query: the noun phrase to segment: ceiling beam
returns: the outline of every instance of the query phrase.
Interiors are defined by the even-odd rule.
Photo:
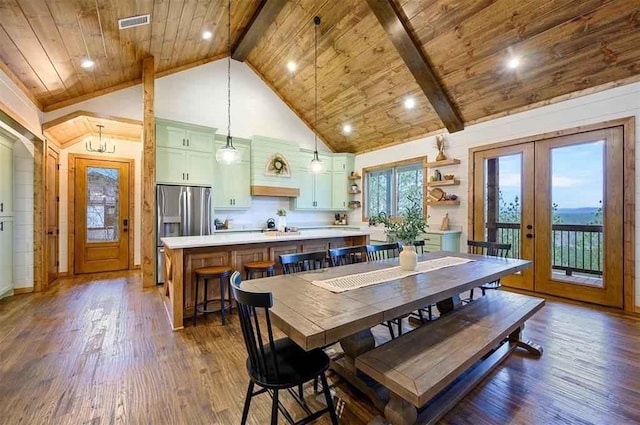
[[[452,101],[448,97],[425,56],[418,41],[413,36],[406,20],[398,7],[393,0],[366,0],[386,32],[388,36],[438,115],[450,133],[464,130],[464,124]]]
[[[285,0],[262,0],[260,4],[251,19],[238,39],[231,48],[231,57],[235,60],[243,62],[252,50],[257,44],[267,29],[275,19],[283,7],[288,2]]]

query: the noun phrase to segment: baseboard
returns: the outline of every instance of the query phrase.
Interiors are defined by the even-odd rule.
[[[3,288],[0,288],[0,299],[10,296],[11,296],[15,293],[14,292],[12,287],[7,287]]]
[[[31,293],[34,292],[34,287],[24,287],[20,288],[14,288],[13,291],[14,295],[25,294]]]

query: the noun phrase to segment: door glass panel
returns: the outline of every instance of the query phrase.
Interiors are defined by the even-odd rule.
[[[94,242],[115,241],[119,241],[119,231],[118,227],[119,219],[119,170],[110,168],[87,167],[87,209],[86,213],[87,227],[87,242]]]
[[[603,212],[604,174],[604,140],[551,149],[551,159],[552,203],[550,212],[552,225],[551,249],[552,259],[552,278],[571,283],[602,287],[604,242]]]
[[[485,241],[512,244],[508,256],[512,258],[520,258],[521,248],[521,233],[522,211],[521,205],[522,193],[522,153],[486,159],[484,169],[485,203],[484,207],[485,215]]]

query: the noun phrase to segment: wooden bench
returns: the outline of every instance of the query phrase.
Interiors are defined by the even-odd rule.
[[[386,387],[391,393],[390,401],[385,408],[385,417],[392,425],[407,425],[415,423],[420,409],[419,422],[423,424],[435,423],[496,366],[518,347],[524,348],[537,357],[542,354],[542,348],[534,343],[521,341],[521,332],[525,322],[545,304],[543,299],[501,291],[495,291],[413,331],[357,357],[355,367]]]

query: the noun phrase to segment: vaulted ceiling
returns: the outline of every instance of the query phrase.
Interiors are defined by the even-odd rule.
[[[393,0],[410,36],[428,62],[439,84],[463,122],[467,124],[541,103],[585,89],[609,83],[640,79],[640,0]],[[247,55],[246,61],[268,85],[336,151],[361,152],[420,137],[445,127],[381,23],[368,4],[373,0],[287,0]],[[226,56],[226,0],[0,0],[0,59],[45,111],[100,93],[140,81],[142,58],[153,54],[157,73],[161,75]],[[232,41],[237,42],[264,1],[232,0]],[[313,118],[313,16],[323,18],[319,30],[319,98],[318,123]],[[119,31],[116,19],[150,12],[152,25]],[[86,55],[82,33],[96,67],[88,72],[79,66]],[[415,109],[406,109],[402,103],[409,96],[417,101]],[[522,64],[514,71],[505,64],[516,56]],[[285,69],[288,61],[296,62],[299,68],[292,74]],[[200,38],[203,30],[213,31],[212,41]],[[354,128],[351,135],[343,134],[342,127],[346,122]]]

